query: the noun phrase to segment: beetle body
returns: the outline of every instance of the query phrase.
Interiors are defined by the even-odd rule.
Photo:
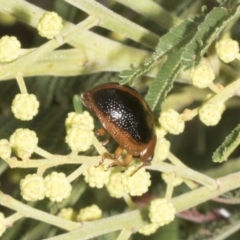
[[[120,148],[125,149],[131,156],[140,156],[141,161],[145,164],[149,164],[153,157],[154,150],[156,143],[156,139],[154,117],[151,110],[145,100],[133,89],[127,86],[120,85],[116,83],[107,83],[95,87],[81,95],[82,100],[85,105],[95,113],[103,126],[107,131],[115,140],[119,144]]]

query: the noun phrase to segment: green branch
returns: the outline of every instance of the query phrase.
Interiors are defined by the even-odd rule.
[[[115,0],[118,2],[135,11],[139,13],[143,16],[153,21],[159,25],[164,28],[169,29],[181,23],[182,20],[177,17],[170,12],[165,9],[155,2],[151,0],[143,0],[139,1],[127,0]]]
[[[88,223],[84,223],[84,227],[80,229],[65,234],[59,235],[56,237],[50,238],[47,240],[69,240],[67,239],[77,240],[81,235],[81,240],[90,239],[96,236],[123,229],[124,228],[131,228],[136,230],[140,227],[147,223],[147,216],[144,220],[144,215],[145,210],[135,210],[130,212],[111,217],[106,218]],[[219,188],[215,190],[211,190],[206,187],[202,187],[198,189],[194,190],[189,193],[186,193],[172,199],[172,202],[177,213],[198,205],[218,196],[224,193],[240,187],[240,172],[236,172],[238,173],[231,174],[225,177],[221,178],[217,180],[219,184]]]
[[[4,206],[18,212],[19,213],[26,217],[32,218],[41,221],[43,221],[50,224],[66,230],[71,231],[77,229],[78,229],[83,225],[80,223],[78,223],[67,220],[53,215],[39,210],[22,203],[21,202],[16,200],[10,196],[6,195],[2,192],[0,192],[0,205]]]
[[[157,35],[142,27],[123,17],[115,13],[111,10],[105,7],[96,1],[94,0],[65,0],[65,1],[78,8],[84,11],[90,15],[99,17],[100,21],[99,25],[112,31],[122,34],[128,38],[140,43],[148,47],[153,49],[157,45],[159,38]]]
[[[30,66],[34,63],[40,58],[46,55],[53,50],[67,42],[72,38],[76,37],[77,36],[81,33],[97,24],[99,20],[95,17],[88,17],[88,18],[80,23],[74,27],[70,27],[65,30],[61,35],[62,39],[62,41],[60,41],[55,38],[51,40],[27,54],[21,57],[15,61],[11,63],[2,65],[1,76],[4,80],[5,79],[14,74],[14,75],[18,72],[20,71],[24,73],[26,68]]]

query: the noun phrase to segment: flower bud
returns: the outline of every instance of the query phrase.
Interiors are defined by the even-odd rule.
[[[45,196],[45,188],[44,181],[42,177],[37,175],[38,174],[30,174],[20,181],[20,184],[21,194],[24,199],[28,201],[33,201],[42,200]]]
[[[104,165],[100,165],[99,167],[91,166],[82,174],[85,176],[85,180],[91,187],[102,188],[103,188],[104,185],[108,183],[109,179],[109,176],[111,171],[109,170],[106,171],[104,168]]]
[[[94,204],[93,206],[92,204],[92,206],[81,209],[79,215],[77,217],[77,221],[81,222],[85,221],[89,221],[96,220],[102,218],[102,211],[98,206]]]
[[[172,109],[170,109],[164,112],[160,115],[159,121],[162,127],[163,128],[167,131],[172,134],[177,134],[175,135],[182,133],[184,129],[185,125],[185,123],[182,119],[181,115],[179,113]]]
[[[216,43],[216,52],[218,56],[223,62],[228,63],[232,61],[238,56],[239,52],[239,46],[237,41],[233,40],[230,38],[226,38],[221,40]]]
[[[212,126],[217,125],[221,118],[222,114],[225,109],[225,105],[222,103],[205,103],[199,110],[199,117],[202,122],[206,125],[208,126]]]
[[[190,77],[192,81],[193,85],[199,88],[205,88],[209,86],[213,81],[215,79],[215,75],[212,69],[207,64],[201,63],[190,72]]]
[[[53,202],[60,202],[66,198],[69,197],[70,193],[71,193],[72,187],[65,175],[66,174],[62,173],[52,172],[52,173],[45,177],[44,182],[45,180],[45,185],[46,189],[45,196],[49,198]]]
[[[6,63],[4,62],[10,62],[18,58],[21,46],[21,45],[17,38],[13,36],[12,37],[8,36],[5,36],[0,39],[0,62]]]
[[[62,20],[62,19],[57,13],[53,12],[45,12],[39,22],[38,26],[38,30],[39,34],[43,37],[46,37],[47,39],[51,39],[60,33],[63,27]]]
[[[17,94],[14,99],[12,103],[12,107],[11,108],[13,113],[16,118],[21,120],[23,121],[32,120],[33,117],[38,113],[39,103],[35,95],[33,94],[23,93],[21,94]]]
[[[123,182],[126,187],[127,192],[132,196],[140,196],[144,194],[144,193],[148,191],[148,188],[151,184],[150,178],[150,174],[144,169],[146,168],[141,168],[136,172],[134,171],[138,168],[134,166],[130,166],[125,172],[124,175]]]
[[[87,151],[90,147],[92,145],[93,139],[93,132],[87,129],[83,129],[82,127],[78,125],[75,125],[67,131],[66,141],[72,151]]]
[[[35,132],[28,129],[24,129],[20,128],[21,129],[18,129],[11,135],[10,140],[10,144],[12,148],[20,158],[25,159],[30,157],[34,151],[37,146],[38,142],[38,139]]]
[[[160,199],[156,199],[151,202],[149,208],[149,215],[151,222],[159,225],[160,226],[166,225],[167,224],[174,220],[175,216],[175,210],[171,202],[164,198],[163,199],[159,198]]]

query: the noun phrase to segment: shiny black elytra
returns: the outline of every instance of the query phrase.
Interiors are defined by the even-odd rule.
[[[106,133],[106,131],[112,136],[119,145],[114,154],[114,163],[111,165],[128,165],[131,161],[133,156],[139,156],[144,165],[149,165],[153,157],[156,141],[155,126],[153,113],[146,102],[135,90],[130,87],[113,83],[107,83],[95,87],[81,95],[81,99],[86,106],[94,112],[102,124],[104,128],[97,131],[96,135],[102,135]],[[117,159],[122,153],[124,149],[128,152],[124,160],[124,164],[120,163]]]

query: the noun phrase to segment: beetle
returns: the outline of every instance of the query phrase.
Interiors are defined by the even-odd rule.
[[[152,158],[153,158],[156,141],[155,123],[153,113],[145,100],[137,91],[130,87],[125,85],[120,85],[117,83],[106,83],[97,86],[82,94],[81,95],[82,103],[94,113],[102,124],[103,128],[96,131],[96,135],[100,136],[108,132],[111,136],[119,145],[114,154],[113,161],[112,166],[118,165],[119,166],[127,166],[131,161],[133,156],[139,156],[144,165],[150,165]],[[124,163],[121,163],[118,159],[124,150],[128,151],[124,159]],[[104,154],[102,162],[105,157],[109,157],[109,154]]]

